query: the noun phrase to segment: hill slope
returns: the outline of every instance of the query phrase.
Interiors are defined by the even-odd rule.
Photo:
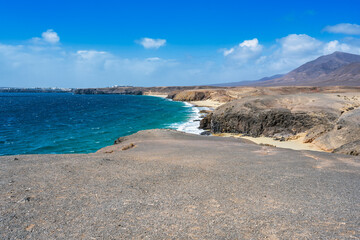
[[[333,86],[337,85],[352,86],[360,86],[360,55],[358,55],[340,52],[334,52],[333,54],[322,56],[299,67],[285,75],[279,78],[256,82],[251,85],[262,86],[288,86],[292,85],[297,86]]]

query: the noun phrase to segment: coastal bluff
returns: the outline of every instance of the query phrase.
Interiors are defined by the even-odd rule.
[[[359,224],[360,220],[360,159],[354,156],[308,151],[296,151],[255,144],[242,139],[192,135],[171,130],[148,130],[118,139],[114,145],[106,147],[93,154],[64,154],[0,156],[0,202],[1,208],[0,239],[187,239],[353,239],[360,238]]]
[[[284,141],[290,139],[294,139],[299,138],[299,134],[305,134],[303,141],[305,143],[311,143],[326,151],[356,155],[360,155],[360,145],[355,143],[360,142],[360,91],[343,93],[304,93],[284,95],[252,96],[232,101],[219,107],[212,113],[202,120],[201,127],[209,130],[214,133],[240,133],[247,136],[256,137],[262,136],[275,138]]]

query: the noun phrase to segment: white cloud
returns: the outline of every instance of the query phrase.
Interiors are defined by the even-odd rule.
[[[157,57],[149,57],[151,58],[146,58],[146,61],[152,62],[161,61],[161,58]]]
[[[166,44],[166,40],[164,39],[160,39],[144,38],[140,39],[142,40],[135,41],[138,43],[143,46],[143,47],[147,49],[151,49],[152,48],[157,49],[165,45]]]
[[[240,63],[244,63],[249,60],[252,59],[259,57],[262,51],[263,47],[259,42],[257,38],[255,38],[251,40],[246,40],[236,46],[232,48],[223,50],[223,55],[226,57],[237,60]]]
[[[329,26],[326,27],[322,30],[324,31],[332,33],[336,33],[352,35],[360,35],[360,25],[347,23],[342,23],[337,25]]]
[[[223,56],[227,56],[231,54],[235,51],[235,48],[230,48],[232,49],[225,49],[223,54],[225,55]]]
[[[258,43],[257,39],[247,40],[230,49],[222,49],[222,52],[226,59],[231,58],[231,62],[225,62],[225,67],[228,73],[224,73],[224,75],[231,73],[235,76],[236,74],[246,80],[259,78],[276,74],[288,72],[309,61],[313,60],[322,55],[326,54],[330,54],[336,51],[340,51],[357,54],[360,54],[360,42],[341,40],[335,40],[327,42],[317,39],[305,34],[292,34],[276,40],[276,44],[266,48]],[[241,63],[241,67],[239,64],[232,64],[235,63]],[[251,76],[255,76],[259,76],[251,78]]]
[[[347,52],[352,52],[356,53],[356,48],[344,43],[340,43],[338,40],[334,40],[329,42],[324,45],[324,54],[330,54],[336,51]]]
[[[54,44],[59,42],[60,40],[59,36],[58,35],[54,30],[50,29],[46,30],[48,31],[42,33],[42,36],[43,40],[49,43]]]
[[[56,32],[52,29],[48,29],[47,31],[42,33],[42,37],[41,38],[37,37],[32,38],[32,42],[36,44],[52,44],[54,45],[60,42],[60,38]]]
[[[280,43],[283,54],[291,55],[295,55],[308,53],[313,51],[317,49],[321,46],[321,41],[320,41],[305,34],[291,34],[289,35],[278,40],[276,40]]]
[[[107,52],[102,51],[88,50],[80,50],[76,52],[76,53],[80,58],[85,60],[89,60],[107,55]]]
[[[326,54],[330,54],[336,51],[348,52],[349,53],[360,54],[360,46],[337,40],[327,42],[319,40],[305,34],[291,34],[278,40],[277,41],[277,45],[274,46],[274,50],[270,52],[265,61],[258,61],[261,67],[260,68],[262,71],[272,73],[268,75],[279,73],[285,73],[290,71],[309,61],[316,59],[316,58]]]

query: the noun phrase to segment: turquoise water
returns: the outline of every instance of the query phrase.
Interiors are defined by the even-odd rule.
[[[176,128],[193,117],[195,111],[192,107],[180,102],[175,102],[160,98],[147,96],[111,95],[75,95],[68,93],[0,93],[0,155],[31,154],[66,153],[87,153],[94,152],[103,147],[113,144],[114,140],[121,136],[129,135],[140,130],[159,128]]]

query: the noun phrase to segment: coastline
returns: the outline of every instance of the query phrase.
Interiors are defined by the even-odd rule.
[[[203,110],[209,110],[211,109],[213,105],[203,104],[197,105],[193,102],[181,101],[185,104],[185,108],[186,107],[192,108],[192,113],[189,119],[185,122],[178,123],[172,124],[169,127],[176,130],[181,132],[199,135],[202,135],[200,134],[206,130],[204,130],[199,128],[200,122],[201,120],[204,116],[204,114],[200,113]],[[167,98],[168,95],[152,94],[147,94],[143,96],[149,96],[163,98]],[[167,99],[170,100],[172,99]],[[203,101],[198,101],[201,102]]]
[[[0,156],[1,203],[4,207],[0,210],[5,227],[2,236],[9,237],[44,239],[55,238],[93,238],[98,235],[108,239],[117,236],[124,239],[149,237],[153,239],[195,237],[202,239],[214,237],[221,238],[230,234],[234,237],[243,236],[254,239],[304,237],[311,238],[357,236],[357,217],[360,191],[358,187],[360,164],[358,157],[299,149],[294,150],[278,147],[271,147],[272,143],[255,144],[255,140],[264,139],[238,136],[204,136],[166,129],[155,129],[141,131],[118,139],[117,143],[100,149],[96,153],[82,154],[45,154]],[[193,117],[200,115],[200,107],[187,102],[182,102],[188,107],[193,109]],[[199,119],[190,119],[187,123],[198,128]],[[214,224],[211,229],[218,229],[208,234],[210,221]],[[246,221],[234,221],[234,219],[246,219]]]
[[[303,141],[305,134],[299,134],[293,139],[282,141],[275,140],[274,138],[268,137],[257,137],[243,136],[242,134],[221,133],[217,134],[211,134],[208,136],[228,137],[239,138],[243,139],[248,140],[258,145],[266,145],[279,148],[290,149],[300,151],[305,150],[312,151],[325,152],[329,152],[319,147],[312,143],[304,143]],[[201,133],[206,131],[202,129],[199,129],[200,121],[205,115],[200,113],[201,110],[207,110],[213,111],[218,107],[225,104],[214,100],[205,100],[203,101],[182,101],[186,104],[194,109],[194,116],[190,118],[187,122],[171,127],[174,128],[178,131],[193,134],[200,135]],[[167,98],[167,95],[148,94],[147,96],[159,97],[163,98]]]
[[[209,108],[207,107],[202,107],[196,106],[188,102],[182,102],[186,105],[184,106],[192,109],[192,113],[189,119],[185,122],[170,125],[170,128],[174,129],[181,132],[193,134],[197,135],[201,135],[205,130],[199,128],[201,119],[204,117],[204,114],[200,113],[203,110],[209,110]]]

